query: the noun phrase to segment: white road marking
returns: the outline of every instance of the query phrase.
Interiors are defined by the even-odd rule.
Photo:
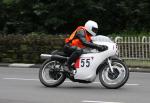
[[[10,67],[29,67],[34,65],[35,64],[30,64],[18,63],[13,63],[8,66]]]
[[[85,100],[80,102],[87,103],[123,103],[121,102],[110,102],[98,101],[93,101],[89,100]]]
[[[18,78],[4,78],[2,79],[13,80],[20,80],[33,81],[39,81],[39,79],[30,79]]]
[[[125,85],[130,86],[139,86],[141,84],[130,84],[126,83]]]
[[[2,79],[11,80],[16,80],[29,81],[39,81],[39,79],[31,79],[19,78],[4,78]],[[139,86],[141,84],[131,84],[127,83],[124,85],[131,86]],[[65,81],[65,83],[72,83],[72,81]],[[101,82],[92,82],[95,84],[99,84]]]
[[[133,84],[127,83],[124,85],[131,86],[139,86],[141,84]],[[94,82],[92,83],[98,84],[101,82]]]

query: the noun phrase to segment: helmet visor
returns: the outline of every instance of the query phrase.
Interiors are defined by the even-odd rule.
[[[92,27],[92,31],[95,33],[99,32],[98,31],[98,28]]]

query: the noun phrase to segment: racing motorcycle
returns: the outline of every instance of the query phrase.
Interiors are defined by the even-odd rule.
[[[117,44],[115,43],[109,38],[105,36],[95,36],[97,37],[92,37],[92,42],[99,45],[104,45],[108,47],[108,49],[104,51],[101,52],[95,49],[93,49],[85,48],[83,53],[72,65],[74,68],[74,75],[71,75],[63,69],[66,68],[66,65],[65,65],[68,58],[67,55],[62,52],[56,50],[54,51],[50,54],[41,54],[41,58],[44,59],[46,59],[42,65],[39,71],[39,78],[41,83],[47,87],[56,87],[63,83],[64,82],[66,78],[68,78],[73,82],[86,83],[90,83],[94,82],[98,75],[100,83],[105,87],[109,89],[116,89],[122,87],[127,81],[129,77],[129,70],[128,68],[121,59],[117,56],[118,54]]]

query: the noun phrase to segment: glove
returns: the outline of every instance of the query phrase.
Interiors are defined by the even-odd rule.
[[[99,51],[103,51],[108,50],[108,47],[104,45],[99,45],[97,49]]]

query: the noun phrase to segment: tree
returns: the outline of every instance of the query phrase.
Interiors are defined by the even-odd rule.
[[[49,33],[55,34],[64,33],[69,33],[73,31],[78,25],[84,25],[84,24],[87,20],[91,19],[98,22],[99,26],[100,33],[107,34],[115,32],[125,31],[127,30],[140,31],[144,30],[149,31],[150,25],[150,1],[148,0],[93,0],[79,0],[81,1],[75,0],[1,0],[0,3],[0,30],[1,34],[2,32],[7,34],[12,33],[20,33],[24,34],[32,32],[36,32]]]

